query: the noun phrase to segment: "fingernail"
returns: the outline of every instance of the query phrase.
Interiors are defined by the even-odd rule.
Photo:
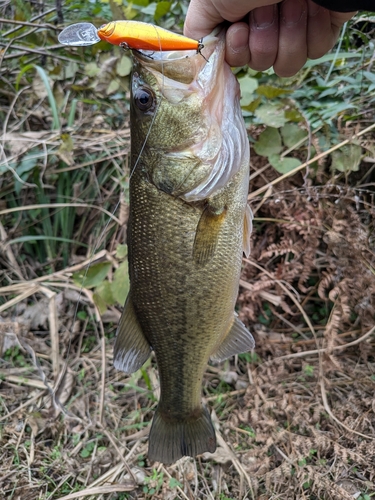
[[[282,20],[286,26],[291,27],[298,23],[304,15],[305,11],[305,3],[299,0],[286,0],[281,4],[282,12]]]
[[[270,6],[265,6],[254,9],[251,13],[252,17],[252,23],[256,29],[265,29],[270,27],[274,23],[277,6],[275,5],[268,5]]]
[[[309,17],[313,17],[317,15],[321,8],[319,5],[312,0],[308,0],[308,11]]]

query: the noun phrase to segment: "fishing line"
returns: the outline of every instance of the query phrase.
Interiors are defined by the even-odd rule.
[[[103,241],[106,231],[111,220],[111,218],[109,218],[98,240],[95,244],[91,254],[89,262],[82,278],[82,283],[78,295],[78,299],[74,310],[72,330],[70,332],[65,365],[63,369],[63,372],[67,369],[73,336],[73,330],[77,317],[79,308],[81,304],[81,299],[88,272],[97,250],[100,245]],[[133,168],[129,176],[129,182],[140,160],[153,126],[163,97],[162,94],[159,102],[158,102],[148,130],[137,159]],[[60,407],[66,415],[67,411],[62,403],[58,399],[56,396],[60,384],[63,380],[63,376],[56,387],[50,390],[49,393],[55,404]],[[164,62],[162,58],[161,59],[162,87],[164,87]],[[159,40],[159,47],[161,53],[162,51],[162,46],[160,36],[155,25],[154,27]],[[121,202],[119,200],[111,213],[113,216],[117,211]]]
[[[161,93],[159,101],[156,106],[154,115],[153,116],[148,130],[144,141],[135,164],[130,173],[129,182],[132,177],[141,158],[147,142],[157,116],[157,114],[163,98]],[[161,57],[161,62],[162,84],[162,88],[164,88],[164,61]],[[159,50],[162,54],[162,46],[160,36],[156,27],[157,26],[153,26],[159,41]]]

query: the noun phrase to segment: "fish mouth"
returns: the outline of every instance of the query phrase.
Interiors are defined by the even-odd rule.
[[[139,50],[133,51],[133,56],[136,61],[145,66],[157,76],[158,74],[165,78],[169,78],[176,83],[186,84],[190,84],[197,80],[200,74],[206,65],[210,65],[207,72],[212,76],[215,70],[223,60],[225,49],[225,31],[218,26],[211,34],[204,38],[198,50],[153,51]]]
[[[192,138],[189,144],[182,144],[180,148],[176,148],[163,151],[164,157],[176,163],[191,160],[195,166],[180,185],[176,186],[172,194],[188,202],[201,201],[213,195],[226,186],[231,179],[244,165],[249,165],[249,143],[239,103],[240,91],[238,82],[225,60],[225,30],[219,27],[203,40],[204,47],[201,54],[195,50],[151,53],[144,51],[133,51],[136,72],[138,65],[145,67],[152,73],[161,96],[177,107],[192,97],[199,99],[201,124],[199,138]],[[202,174],[197,174],[198,169]]]

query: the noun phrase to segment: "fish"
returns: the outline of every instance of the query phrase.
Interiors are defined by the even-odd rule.
[[[225,61],[225,32],[220,30],[207,37],[205,46],[207,61],[193,51],[158,52],[151,55],[134,51],[130,106],[131,144],[130,209],[127,235],[130,289],[118,327],[114,348],[114,367],[126,373],[132,373],[141,368],[154,350],[160,379],[160,398],[150,429],[148,456],[149,460],[170,464],[185,456],[194,456],[217,449],[215,431],[208,409],[202,402],[202,380],[209,359],[219,361],[254,348],[254,338],[235,313],[243,251],[248,255],[251,229],[251,212],[247,205],[249,178],[249,142],[239,103],[240,93],[238,81]]]

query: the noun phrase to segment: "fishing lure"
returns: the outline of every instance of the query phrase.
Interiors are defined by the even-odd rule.
[[[176,34],[163,28],[147,23],[136,21],[113,21],[102,26],[98,30],[92,23],[79,23],[71,25],[65,28],[58,37],[59,42],[65,45],[74,46],[86,46],[95,44],[102,40],[126,48],[137,50],[164,51],[185,50],[196,50],[199,54],[204,47],[202,40],[195,40],[182,35]]]

